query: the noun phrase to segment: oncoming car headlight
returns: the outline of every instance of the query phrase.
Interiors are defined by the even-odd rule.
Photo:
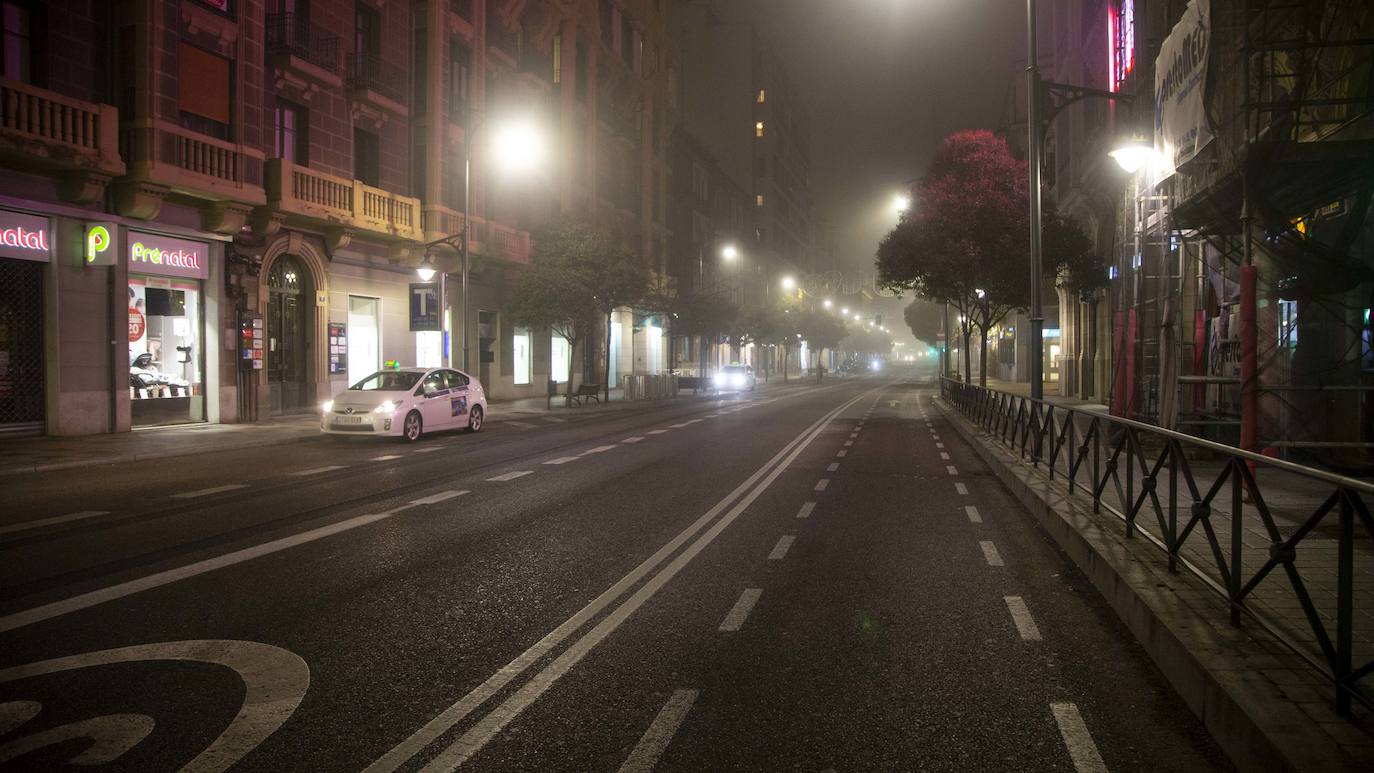
[[[396,411],[397,405],[391,401],[385,401],[376,408],[374,410],[375,413],[386,415],[392,414]]]
[[[742,374],[735,374],[732,379],[732,385],[734,386],[741,387],[745,385],[746,381],[746,377]]]
[[[722,373],[716,373],[713,378],[713,382],[718,386],[725,385],[727,382],[727,378],[726,374]]]

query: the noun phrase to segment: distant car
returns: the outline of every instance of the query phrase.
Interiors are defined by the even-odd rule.
[[[482,427],[487,407],[483,388],[478,380],[463,372],[445,368],[410,368],[379,371],[361,380],[322,405],[321,431],[327,434],[367,434],[400,437],[408,441],[417,441],[424,433],[459,428],[478,433]]]
[[[731,364],[721,368],[713,377],[713,386],[718,391],[753,391],[756,387],[756,377],[751,366],[739,364]]]

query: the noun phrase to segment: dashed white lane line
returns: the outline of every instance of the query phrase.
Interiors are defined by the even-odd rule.
[[[980,547],[989,566],[1004,566],[1003,560],[993,541],[980,541]]]
[[[95,517],[110,514],[111,511],[91,510],[76,512],[68,514],[6,525],[0,528],[0,534],[11,533]]]
[[[763,589],[755,588],[749,588],[744,590],[737,602],[719,626],[720,631],[725,632],[738,631],[761,596]]]
[[[940,458],[947,461],[950,459],[950,455],[946,452],[940,452]]]
[[[674,429],[679,428],[683,428],[687,426],[693,422],[684,422],[676,424],[670,425],[669,424],[669,428]]]
[[[795,535],[783,535],[768,556],[768,560],[782,560],[786,555],[796,538]]]
[[[935,446],[936,446],[937,449],[942,449],[946,446],[941,442],[936,442]]]
[[[674,691],[619,770],[622,773],[648,773],[653,770],[694,703],[699,694],[697,689],[680,689]]]
[[[642,442],[645,438],[642,436],[635,436],[626,438],[619,442],[623,444],[632,444]]]
[[[967,488],[965,484],[961,483],[956,483],[955,486],[957,493],[961,495],[966,495],[969,493]]]
[[[512,420],[506,420],[504,423],[524,429],[531,429],[536,427],[536,425],[530,423]]]
[[[543,417],[543,421],[555,423],[563,423],[567,420],[561,418],[553,417]]]
[[[411,505],[422,505],[435,504],[450,499],[470,493],[468,490],[450,490],[441,492],[422,498],[410,501]]]
[[[837,452],[836,456],[842,458],[847,456],[848,450],[842,449]]]
[[[560,465],[575,461],[576,461],[581,457],[575,456],[567,456],[565,457],[561,457],[543,462],[544,465]]]
[[[814,490],[818,492],[825,491],[831,481],[829,479],[821,478],[815,485]]]
[[[849,437],[852,438],[857,438],[857,437],[859,433],[856,430],[855,432],[851,432]]]
[[[940,436],[937,434],[932,433],[932,439],[938,442],[941,440]]]
[[[370,461],[387,461],[397,459],[402,457],[398,454],[388,454],[375,457],[371,458]]]
[[[531,470],[515,471],[487,479],[488,482],[504,482],[513,480],[533,473],[532,469]]]
[[[1050,707],[1077,773],[1107,773],[1107,768],[1075,704],[1066,702],[1052,703]]]
[[[175,494],[170,495],[172,499],[186,499],[197,498],[239,489],[247,488],[247,484],[228,484],[220,486]]]
[[[311,476],[345,468],[345,465],[331,465],[289,473],[290,476],[300,477]]]
[[[583,451],[579,456],[584,456],[592,454],[602,453],[617,448],[613,445],[603,445]]]
[[[827,468],[827,472],[833,472],[837,471],[839,467],[839,462],[829,464]]]
[[[1042,641],[1040,632],[1029,610],[1021,596],[1005,596],[1004,600],[1019,634],[1024,641]]]
[[[946,468],[948,473],[953,476],[958,475],[958,471],[956,467],[952,465],[948,465]]]
[[[982,518],[976,506],[965,506],[965,512],[970,522],[975,523],[982,523]]]
[[[648,435],[656,435],[663,434],[669,431],[668,429],[653,429],[655,430],[650,430],[645,433]]]
[[[804,519],[809,517],[816,506],[816,502],[806,502],[801,507],[798,512],[796,517],[800,519]]]
[[[441,446],[430,445],[413,449],[412,448],[411,453],[426,453],[435,452],[441,450]]]
[[[849,447],[853,445],[853,440],[846,440],[844,443],[845,447]]]

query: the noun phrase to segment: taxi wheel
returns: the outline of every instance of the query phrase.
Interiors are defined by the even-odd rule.
[[[422,435],[422,419],[420,415],[417,411],[412,411],[406,415],[403,423],[402,432],[403,439],[409,442],[417,441]]]
[[[475,406],[471,409],[468,427],[468,431],[475,433],[481,430],[483,423],[484,415],[481,406]]]

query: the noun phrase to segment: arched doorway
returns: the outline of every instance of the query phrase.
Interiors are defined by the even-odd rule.
[[[314,397],[313,375],[310,368],[309,347],[312,341],[314,288],[308,272],[297,256],[284,253],[274,261],[268,276],[267,331],[268,340],[267,375],[270,391],[271,413],[276,414],[313,409]]]

